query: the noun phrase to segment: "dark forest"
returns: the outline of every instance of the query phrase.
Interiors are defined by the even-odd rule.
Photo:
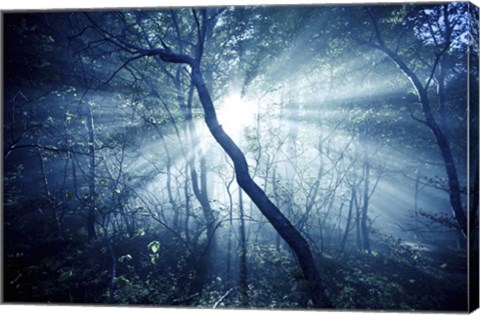
[[[427,4],[198,7],[69,11],[3,12],[3,301],[11,303],[150,305],[168,307],[298,309],[342,309],[466,311],[478,303],[478,267],[478,247],[479,170],[478,165],[478,8],[465,1]]]

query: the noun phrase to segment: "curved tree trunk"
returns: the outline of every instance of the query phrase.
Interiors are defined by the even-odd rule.
[[[201,74],[200,65],[207,24],[206,12],[204,9],[201,13],[203,24],[200,26],[198,15],[195,14],[198,30],[198,41],[195,53],[196,59],[186,55],[173,53],[170,49],[161,48],[161,49],[138,50],[145,56],[151,56],[158,55],[162,61],[171,63],[182,64],[188,64],[191,68],[191,79],[197,91],[204,112],[206,124],[214,138],[233,161],[236,176],[238,184],[246,193],[256,205],[261,212],[273,226],[280,235],[289,245],[295,253],[305,278],[309,283],[311,298],[315,307],[333,307],[332,303],[326,295],[310,249],[307,242],[298,231],[282,213],[270,200],[262,189],[254,182],[249,173],[247,161],[243,153],[223,129],[219,123],[216,114],[213,102]]]
[[[249,173],[248,166],[244,154],[222,128],[217,119],[214,106],[201,74],[199,62],[191,62],[192,74],[192,79],[195,86],[204,111],[206,123],[212,135],[233,161],[238,184],[257,206],[262,213],[282,237],[289,245],[295,253],[301,268],[305,277],[310,284],[311,292],[311,298],[315,307],[332,307],[330,300],[326,295],[310,249],[305,239],[290,222],[270,200],[262,189],[254,182]]]

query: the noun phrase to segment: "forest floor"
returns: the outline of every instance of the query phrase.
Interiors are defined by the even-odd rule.
[[[8,244],[5,248],[4,267],[5,302],[24,303],[122,304],[195,307],[256,308],[311,308],[306,298],[307,286],[289,251],[276,249],[274,245],[250,245],[248,249],[248,281],[247,296],[242,297],[238,282],[238,267],[232,263],[230,272],[221,272],[208,276],[206,271],[216,269],[203,266],[194,256],[177,244],[157,246],[154,251],[151,239],[163,239],[158,235],[139,235],[132,238],[120,238],[109,244],[105,240],[85,241],[74,237],[42,239],[34,236],[34,230],[29,237],[17,238],[17,242]],[[462,252],[447,251],[441,252],[417,251],[381,253],[373,251],[369,253],[353,250],[334,258],[326,255],[316,257],[320,273],[328,294],[337,309],[417,310],[466,311],[467,293],[466,255]],[[234,253],[231,258],[236,259]]]

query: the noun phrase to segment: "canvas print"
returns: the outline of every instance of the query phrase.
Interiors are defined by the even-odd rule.
[[[468,312],[478,307],[478,206],[479,202],[478,109],[478,7],[468,2],[440,2],[432,3],[216,6],[2,12],[3,94],[3,248],[2,267],[3,303],[25,304],[120,305],[185,308],[445,311]]]

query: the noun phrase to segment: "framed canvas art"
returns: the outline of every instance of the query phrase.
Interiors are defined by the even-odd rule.
[[[147,306],[176,309],[340,310],[470,312],[478,307],[479,103],[479,8],[470,2],[404,3],[351,3],[268,5],[223,5],[51,10],[6,10],[2,12],[3,142],[3,246],[2,269],[3,303],[44,305]]]

